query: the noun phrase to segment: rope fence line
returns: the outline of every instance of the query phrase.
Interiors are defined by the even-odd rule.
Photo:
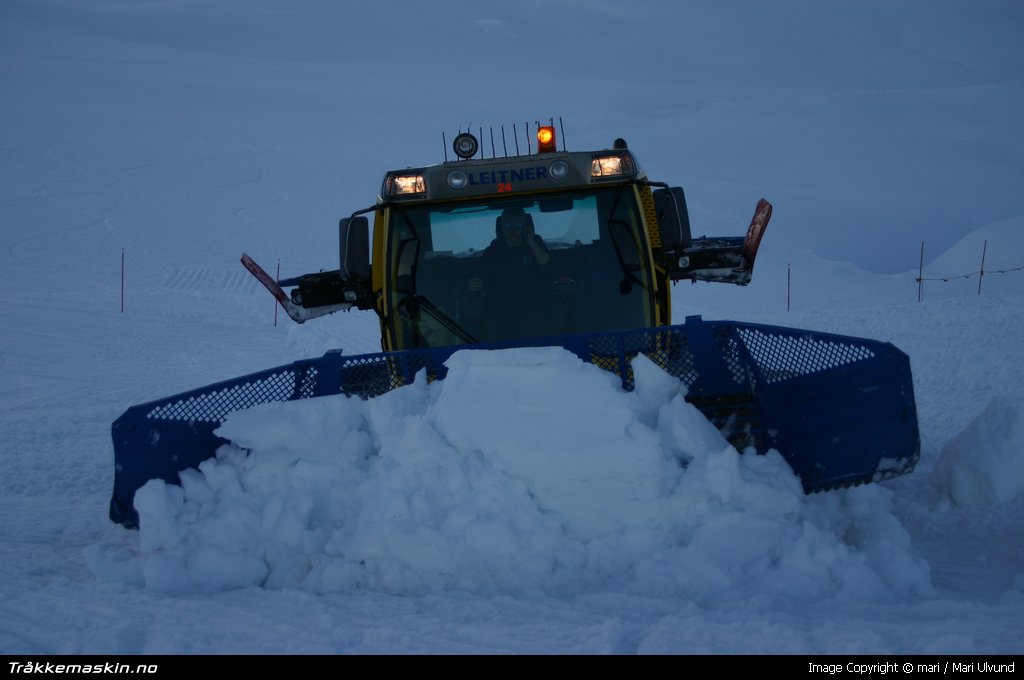
[[[1000,274],[1018,271],[1024,271],[1024,267],[1017,267],[1015,268],[1000,270],[985,270],[962,275],[938,277],[921,277],[915,278],[915,281],[938,281],[947,282],[956,279],[968,279],[976,275]]]
[[[959,275],[955,275],[936,277],[924,277],[923,273],[924,251],[924,240],[921,244],[921,249],[919,271],[919,275],[915,280],[918,284],[918,302],[923,301],[923,281],[936,281],[947,282],[957,279],[969,279],[974,276],[979,277],[977,294],[980,295],[981,291],[982,281],[985,275],[990,274],[1002,274],[1020,271],[1024,271],[1024,266],[1015,267],[1006,269],[990,270],[985,269],[985,258],[987,251],[987,240],[984,241],[980,267],[979,271]]]

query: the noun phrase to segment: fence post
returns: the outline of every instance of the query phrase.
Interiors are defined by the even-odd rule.
[[[791,263],[787,263],[787,312],[791,311],[790,310],[791,296]]]
[[[983,250],[981,263],[981,267],[979,273],[979,281],[977,294],[980,295],[981,291],[982,281],[984,274],[984,268],[985,258],[987,250],[987,238],[983,245]]]
[[[919,268],[919,276],[918,281],[919,285],[918,292],[918,302],[921,302],[923,299],[923,269],[924,247],[924,240],[921,243],[920,257]]]

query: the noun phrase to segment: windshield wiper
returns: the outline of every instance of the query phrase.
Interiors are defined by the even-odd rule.
[[[616,255],[620,268],[623,273],[623,278],[619,285],[621,295],[626,295],[630,293],[634,283],[638,285],[644,290],[648,289],[647,284],[637,276],[635,272],[642,269],[642,265],[639,261],[640,252],[634,241],[633,245],[637,252],[638,261],[634,264],[627,262],[616,237],[614,227],[622,227],[628,239],[633,241],[633,231],[627,223],[621,220],[609,219],[608,224],[609,237]]]
[[[478,340],[441,309],[424,296],[414,292],[406,294],[400,304],[409,308],[413,315],[421,309],[426,312],[447,330],[457,336],[466,344],[478,344]]]

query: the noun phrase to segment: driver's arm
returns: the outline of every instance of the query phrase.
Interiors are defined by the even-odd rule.
[[[526,242],[532,253],[536,261],[540,265],[546,265],[550,259],[550,253],[544,244],[542,239],[534,234],[531,229],[527,235]]]

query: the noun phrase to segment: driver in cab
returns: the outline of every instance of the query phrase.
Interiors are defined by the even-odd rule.
[[[468,283],[470,292],[485,295],[488,311],[502,310],[500,315],[491,316],[494,323],[506,322],[515,328],[517,311],[527,311],[522,305],[539,302],[543,287],[542,269],[550,260],[550,254],[542,238],[535,233],[532,217],[521,208],[513,207],[504,210],[496,221],[496,237],[483,252],[481,275],[471,278]]]

